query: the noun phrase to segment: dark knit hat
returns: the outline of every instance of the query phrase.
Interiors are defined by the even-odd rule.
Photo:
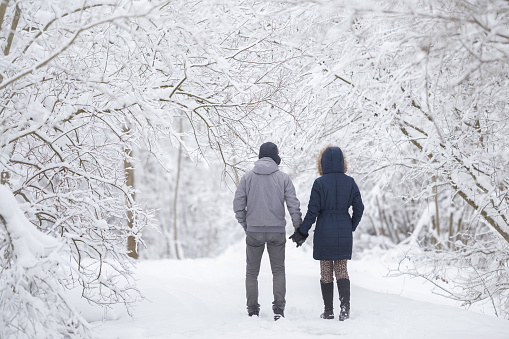
[[[266,142],[260,146],[259,156],[259,160],[260,159],[264,157],[269,157],[273,159],[277,165],[279,165],[281,161],[281,159],[278,154],[278,149],[276,145],[274,143],[270,142]]]

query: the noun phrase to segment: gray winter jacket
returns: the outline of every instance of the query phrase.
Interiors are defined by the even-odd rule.
[[[270,157],[265,157],[257,160],[252,171],[247,172],[241,179],[236,191],[233,203],[233,208],[238,221],[246,231],[253,232],[279,232],[284,233],[286,225],[284,203],[286,203],[289,212],[295,229],[299,227],[302,221],[302,215],[300,209],[300,203],[296,196],[296,192],[292,182],[287,174],[279,171],[278,166]]]

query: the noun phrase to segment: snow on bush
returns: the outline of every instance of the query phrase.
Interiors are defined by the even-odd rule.
[[[72,282],[69,273],[76,270],[69,260],[70,256],[67,245],[63,239],[58,239],[42,232],[26,218],[13,195],[6,186],[0,185],[0,265],[1,269],[0,280],[0,338],[62,338],[68,335],[83,337],[90,335],[90,328],[86,321],[76,311],[66,295],[65,287]]]

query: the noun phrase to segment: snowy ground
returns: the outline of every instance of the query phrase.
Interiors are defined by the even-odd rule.
[[[235,246],[216,259],[143,261],[139,263],[138,270],[139,286],[147,299],[136,307],[134,318],[122,314],[115,320],[93,323],[100,338],[108,339],[169,338],[221,338],[292,339],[320,337],[324,339],[342,337],[352,339],[383,338],[397,339],[440,338],[509,339],[509,321],[447,305],[448,301],[432,294],[419,280],[404,278],[383,278],[386,272],[379,260],[354,260],[349,263],[349,271],[352,284],[352,302],[351,319],[344,322],[320,319],[319,316],[323,309],[319,284],[319,264],[311,258],[311,253],[295,247],[287,242],[287,304],[285,312],[286,318],[274,322],[271,307],[272,296],[270,267],[265,254],[259,279],[261,313],[259,318],[249,318],[245,310],[244,287],[245,254],[243,243]],[[335,308],[340,303],[335,299]]]

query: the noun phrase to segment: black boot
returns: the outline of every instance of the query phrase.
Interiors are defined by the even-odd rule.
[[[284,310],[281,308],[277,306],[275,307],[273,307],[274,316],[274,320],[276,321],[280,319],[282,317],[284,317]]]
[[[248,309],[248,316],[252,317],[253,316],[259,316],[259,309],[257,308],[255,309]]]
[[[324,313],[322,313],[320,317],[324,319],[334,319],[333,306],[333,292],[334,288],[333,286],[333,282],[329,283],[325,283],[320,280],[321,288],[322,295],[324,303]]]
[[[342,321],[349,319],[350,311],[350,280],[348,279],[338,279],[337,282],[338,289],[340,302],[341,302],[341,312],[340,310],[339,320]]]

